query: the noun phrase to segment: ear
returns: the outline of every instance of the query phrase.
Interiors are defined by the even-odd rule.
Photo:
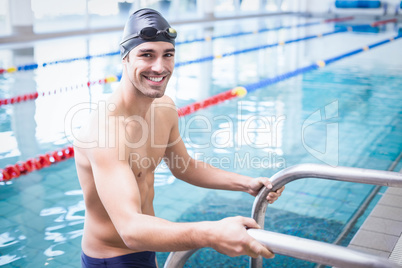
[[[129,52],[128,52],[124,58],[122,60],[122,64],[125,64],[129,62],[129,55],[131,51]]]

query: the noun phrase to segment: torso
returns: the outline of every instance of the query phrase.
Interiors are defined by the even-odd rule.
[[[154,171],[163,158],[169,138],[170,131],[172,127],[172,122],[169,118],[169,113],[174,111],[168,111],[164,108],[156,108],[151,121],[151,113],[147,114],[145,123],[140,126],[148,126],[148,130],[140,131],[136,120],[132,120],[125,127],[127,141],[126,139],[125,143],[130,143],[130,146],[124,146],[129,151],[125,154],[128,155],[127,163],[131,168],[137,182],[141,197],[141,213],[154,216],[153,200],[154,196]],[[87,154],[90,150],[75,148],[75,155],[77,170],[84,197],[86,208],[86,212],[82,247],[84,251],[88,256],[97,257],[97,255],[104,257],[112,257],[125,254],[134,253],[123,242],[104,208],[96,190],[95,184],[90,161]],[[98,116],[97,112],[94,112],[88,125],[87,130],[83,130],[80,135],[80,140],[85,140],[92,141],[97,139],[96,135],[88,133],[94,133],[93,129],[98,128],[97,124]],[[165,96],[160,99],[155,99],[155,103],[166,101]],[[148,136],[145,140],[141,140],[146,133]],[[108,117],[115,116],[109,111]]]

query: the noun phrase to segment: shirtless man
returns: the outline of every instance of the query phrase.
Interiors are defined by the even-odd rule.
[[[229,256],[248,255],[252,257],[262,256],[271,259],[274,254],[247,234],[246,228],[260,228],[253,219],[238,216],[210,222],[175,223],[155,217],[153,205],[154,191],[154,171],[163,158],[176,178],[197,186],[225,190],[243,191],[255,196],[263,186],[273,187],[267,178],[252,178],[219,169],[190,157],[180,136],[178,125],[178,115],[172,100],[163,94],[174,69],[175,40],[176,33],[159,13],[150,9],[142,9],[132,14],[126,24],[121,49],[123,73],[119,86],[106,102],[106,116],[101,117],[99,109],[93,112],[88,123],[82,127],[74,145],[77,171],[86,206],[86,212],[82,245],[82,267],[107,267],[101,265],[110,264],[118,265],[112,267],[156,267],[155,252],[183,251],[196,248],[209,247]],[[269,194],[268,201],[272,204],[280,195],[284,188]],[[141,165],[139,159],[147,159],[152,165]],[[97,146],[83,146],[85,140]]]

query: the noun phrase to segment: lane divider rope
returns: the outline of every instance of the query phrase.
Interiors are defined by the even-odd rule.
[[[111,56],[120,55],[120,52],[108,52],[110,53],[106,53],[94,55],[88,55],[86,56],[67,59],[63,59],[50,62],[40,63],[34,63],[17,66],[13,66],[6,68],[0,68],[0,75],[6,73],[12,73],[20,71],[25,71],[38,69],[40,67],[46,67],[52,65],[63,63],[69,63],[74,61],[83,60],[89,60],[93,58]]]
[[[223,92],[201,101],[193,103],[178,109],[178,115],[181,117],[216,104],[229,100],[236,97],[242,97],[249,93],[265,87],[293,77],[323,67],[347,57],[357,54],[402,38],[402,34],[389,38],[337,56],[323,60],[319,60],[312,64],[283,74],[275,77],[262,80],[256,83],[252,83],[244,86],[240,86]],[[51,165],[56,163],[73,157],[74,155],[73,146],[68,147],[48,154],[42,155],[36,158],[30,159],[25,162],[20,162],[14,165],[7,165],[4,169],[0,169],[0,182],[5,182],[31,172]]]
[[[280,26],[273,28],[266,28],[254,31],[233,33],[231,34],[216,36],[205,36],[207,37],[177,42],[176,41],[176,46],[179,45],[197,42],[210,41],[221,38],[228,38],[235,37],[252,34],[256,34],[265,32],[272,31],[302,27],[306,27],[325,23],[336,22],[340,22],[354,19],[354,17],[352,16],[347,17],[328,19],[316,22],[285,26]],[[68,59],[64,59],[50,62],[42,63],[34,63],[17,66],[13,66],[8,68],[0,68],[0,75],[6,73],[13,73],[19,71],[25,71],[32,70],[36,69],[40,67],[44,67],[61,63],[67,63],[80,60],[89,60],[93,58],[120,55],[120,50],[115,52],[105,53],[101,54],[84,56],[85,57],[79,57]]]
[[[215,59],[221,59],[221,58],[255,51],[288,44],[322,37],[344,32],[351,31],[362,28],[369,27],[373,27],[374,24],[378,26],[397,21],[394,19],[388,19],[390,20],[379,21],[372,23],[373,24],[340,27],[339,29],[332,31],[290,40],[284,41],[280,41],[276,43],[259,46],[230,52],[218,55],[213,56],[209,56],[189,61],[181,62],[175,64],[175,68],[181,67],[186,65],[199,63],[207,61],[211,61]],[[23,101],[32,100],[36,99],[39,95],[44,96],[54,94],[65,91],[76,89],[80,87],[86,86],[83,84],[62,88],[55,90],[49,91],[46,93],[32,93],[13,97],[4,99],[0,99],[0,107],[3,105],[18,103]],[[115,76],[113,75],[109,76],[105,78],[90,82],[85,83],[89,87],[97,84],[103,84],[120,81],[121,74]]]
[[[89,81],[80,85],[78,85],[62,87],[58,89],[52,90],[45,92],[40,92],[31,93],[20,95],[13,97],[10,98],[0,99],[0,106],[5,105],[14,104],[30,100],[34,100],[38,98],[40,96],[48,96],[54,94],[65,92],[66,92],[84,87],[90,87],[99,84],[101,85],[115,82],[120,81],[121,77],[121,75],[115,76],[117,75],[110,75],[105,78],[92,81]]]
[[[251,31],[234,33],[225,35],[215,36],[207,36],[203,38],[194,39],[185,41],[182,41],[175,44],[186,44],[190,43],[208,41],[212,41],[217,39],[226,38],[236,37],[246,35],[256,34],[261,33],[272,31],[276,31],[286,29],[305,27],[328,23],[333,22],[341,22],[355,19],[352,15],[348,17],[336,18],[328,19],[316,22],[312,22],[300,24],[284,26],[280,26],[272,28],[265,28],[257,30]]]
[[[366,28],[373,27],[372,24],[363,24],[365,25],[344,26],[340,26],[336,29],[332,31],[316,34],[311,35],[299,38],[282,41],[275,43],[264,45],[254,47],[235,51],[230,52],[213,56],[208,56],[193,60],[186,61],[175,64],[175,67],[180,67],[185,65],[203,62],[208,61],[215,59],[220,59],[226,57],[250,52],[269,48],[278,46],[282,46],[287,44],[319,38],[335,34],[340,33],[356,30],[360,30]],[[396,19],[391,19],[386,21],[377,21],[377,26],[383,25],[387,23],[396,22]]]
[[[65,148],[57,150],[53,152],[37,156],[37,157],[29,159],[24,162],[19,162],[14,165],[7,165],[4,169],[0,170],[0,181],[8,181],[12,179],[16,178],[36,170],[39,170],[70,158],[74,158],[74,150],[72,146],[70,146]]]

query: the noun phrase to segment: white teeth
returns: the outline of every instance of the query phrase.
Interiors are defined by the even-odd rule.
[[[155,82],[159,82],[162,81],[163,77],[148,77],[148,79]]]

